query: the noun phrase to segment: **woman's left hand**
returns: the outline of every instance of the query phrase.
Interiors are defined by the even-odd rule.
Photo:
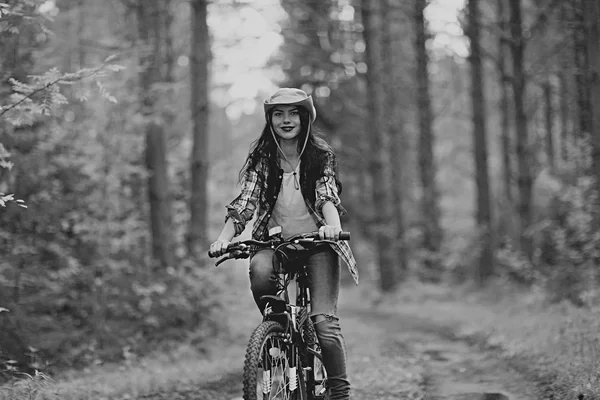
[[[329,225],[324,225],[319,228],[319,233],[320,239],[330,240],[334,240],[335,241],[339,240],[339,235],[342,230],[341,227],[337,226]]]

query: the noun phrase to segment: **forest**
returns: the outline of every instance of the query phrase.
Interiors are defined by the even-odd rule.
[[[385,298],[414,283],[497,291],[509,297],[514,289],[541,294],[546,304],[567,304],[574,309],[597,312],[600,306],[600,199],[600,3],[594,0],[464,0],[450,19],[446,0],[14,0],[0,0],[0,380],[7,381],[18,372],[44,371],[50,375],[100,362],[118,361],[185,341],[201,345],[207,337],[224,333],[231,322],[220,318],[231,302],[251,300],[231,291],[231,268],[216,268],[206,252],[225,221],[225,205],[239,193],[238,176],[251,144],[264,128],[263,101],[278,87],[299,87],[313,96],[318,114],[317,122],[337,154],[342,201],[348,212],[341,224],[352,233],[351,246],[358,262],[362,286]],[[344,286],[354,285],[349,274],[342,275]]]

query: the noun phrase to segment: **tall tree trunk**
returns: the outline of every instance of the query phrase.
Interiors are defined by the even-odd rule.
[[[384,27],[386,27],[383,44],[385,57],[384,62],[385,75],[388,80],[386,95],[386,103],[387,127],[390,137],[391,163],[392,194],[397,235],[396,240],[396,273],[398,281],[405,280],[408,267],[407,247],[405,241],[405,220],[403,207],[405,190],[403,164],[407,154],[407,141],[404,136],[406,103],[404,104],[400,95],[403,91],[401,86],[405,69],[401,67],[403,59],[403,23],[402,0],[386,0],[384,8]]]
[[[166,1],[161,4],[162,9],[161,16],[161,25],[162,35],[164,38],[164,70],[163,77],[166,82],[174,82],[175,51],[173,39],[173,35],[171,31],[174,18],[173,12],[171,8],[173,4],[169,1]]]
[[[153,85],[161,81],[161,44],[159,7],[155,2],[149,2],[138,0],[138,21],[139,37],[146,45],[140,60],[141,67],[140,80],[143,111],[146,118],[146,167],[149,173],[148,184],[148,193],[150,209],[150,219],[152,243],[152,252],[154,260],[162,267],[173,265],[173,258],[171,222],[171,213],[169,199],[169,186],[167,169],[166,140],[163,127],[151,117],[155,111],[155,96],[152,91]]]
[[[79,39],[78,48],[78,65],[80,69],[85,67],[86,54],[85,49],[83,42],[85,38],[84,34],[86,27],[86,15],[85,10],[86,4],[86,0],[78,0],[78,41]]]
[[[189,254],[196,258],[200,256],[201,249],[206,246],[207,230],[207,212],[208,208],[207,189],[208,159],[208,113],[209,109],[208,86],[208,67],[210,60],[209,36],[207,22],[207,0],[193,0],[192,4],[192,29],[190,74],[192,83],[191,91],[191,110],[193,125],[193,144],[191,158],[191,187],[190,210],[190,222],[187,245]]]
[[[600,193],[600,3],[596,0],[584,0],[585,3],[584,12],[587,36],[587,55],[590,89],[590,106],[591,120],[592,157],[598,193]]]
[[[509,35],[506,0],[497,0],[497,13],[499,20],[499,27],[500,33],[498,45],[499,58],[498,63],[498,73],[499,83],[501,90],[500,100],[501,136],[500,134],[502,157],[502,172],[503,194],[509,204],[512,204],[513,200],[512,180],[513,182],[512,155],[511,126],[510,119],[510,81],[508,69],[509,56],[509,50],[507,36]]]
[[[442,237],[442,231],[440,225],[440,213],[438,201],[438,191],[436,181],[436,169],[434,155],[433,115],[430,96],[428,67],[429,61],[426,44],[428,34],[424,15],[424,11],[427,5],[427,0],[415,0],[414,16],[416,35],[415,47],[416,59],[417,100],[419,116],[419,171],[422,189],[421,210],[423,221],[423,246],[428,254],[425,261],[425,279],[438,280],[440,276],[440,264],[438,258],[438,254],[441,247]]]
[[[575,70],[575,78],[577,90],[577,96],[579,127],[578,125],[580,137],[587,137],[591,132],[591,113],[589,72],[588,67],[589,65],[587,47],[588,41],[586,29],[586,16],[584,12],[584,6],[588,0],[574,0],[573,15],[573,23],[574,27],[573,31]]]
[[[568,157],[568,144],[574,137],[576,115],[575,108],[573,100],[574,96],[573,83],[574,58],[571,52],[573,47],[573,42],[568,42],[566,50],[561,51],[560,56],[558,79],[558,91],[560,114],[560,131],[558,147],[559,152],[558,157],[561,161],[566,161]],[[559,17],[558,22],[563,26],[567,27],[567,38],[573,38],[572,28],[574,21],[573,12],[572,10],[573,6],[572,2],[564,2],[559,9]]]
[[[477,279],[481,285],[494,273],[494,255],[493,251],[494,245],[492,223],[488,166],[487,136],[483,70],[481,56],[480,13],[478,0],[468,0],[468,34],[470,41],[470,47],[469,62],[471,66],[471,89],[473,130],[477,196],[476,201],[477,208],[476,219],[481,242],[481,246]]]
[[[563,70],[559,73],[558,78],[560,90],[559,103],[560,101],[560,127],[559,150],[559,156],[560,160],[565,161],[566,157],[567,142],[570,136],[569,129],[569,85],[564,66],[563,65]]]
[[[375,210],[375,219],[374,224],[380,275],[380,287],[382,291],[392,291],[396,285],[397,279],[395,268],[396,259],[395,246],[396,233],[393,212],[390,164],[390,140],[385,121],[385,114],[386,108],[383,51],[382,47],[383,31],[381,2],[362,0],[362,13],[366,48],[369,115],[369,132],[372,132],[372,146],[370,168],[373,183],[372,197]]]
[[[516,137],[516,150],[518,169],[518,183],[519,197],[518,201],[520,248],[528,257],[532,257],[532,243],[527,231],[532,221],[532,187],[533,181],[530,160],[528,122],[525,108],[526,88],[524,65],[524,55],[525,43],[522,30],[522,23],[521,0],[510,0],[510,22],[513,75],[512,84],[515,115]]]
[[[554,137],[554,114],[553,95],[552,86],[549,76],[547,82],[545,82],[543,87],[544,93],[545,112],[546,150],[548,160],[548,164],[552,172],[555,168],[555,160]]]

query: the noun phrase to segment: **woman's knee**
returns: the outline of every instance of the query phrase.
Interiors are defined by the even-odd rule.
[[[341,329],[339,322],[339,318],[333,314],[316,314],[311,317],[314,325],[317,336],[322,347],[327,347],[328,344],[340,345],[343,341]]]
[[[273,252],[268,250],[258,252],[250,259],[249,271],[251,290],[254,292],[261,292],[270,291],[273,285],[273,278],[274,274],[273,269]]]

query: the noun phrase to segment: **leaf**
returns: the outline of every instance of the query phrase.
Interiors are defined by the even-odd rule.
[[[6,158],[10,157],[10,154],[2,144],[1,142],[0,145],[0,158]]]
[[[108,69],[114,72],[118,72],[122,70],[126,69],[126,67],[120,65],[112,64],[107,66]]]
[[[13,162],[7,161],[3,159],[2,160],[0,155],[0,168],[4,168],[10,170],[13,168],[14,164]]]
[[[104,63],[107,63],[115,59],[116,59],[117,55],[115,54],[108,56],[104,61]]]

